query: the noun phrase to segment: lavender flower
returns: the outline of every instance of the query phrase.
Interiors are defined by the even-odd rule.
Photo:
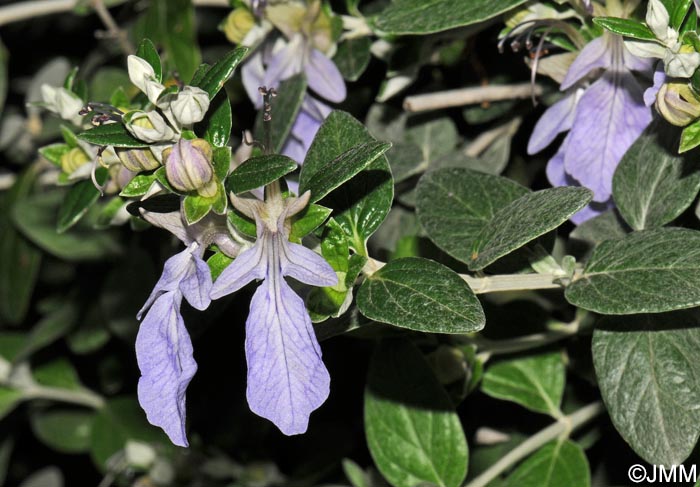
[[[548,163],[547,174],[550,181],[554,186],[577,185],[588,187],[594,192],[593,202],[571,218],[577,225],[612,206],[612,176],[623,155],[651,121],[651,111],[644,103],[642,89],[632,72],[636,71],[647,72],[651,67],[650,63],[633,55],[627,51],[621,38],[606,32],[586,45],[571,65],[560,87],[567,94],[546,111],[536,125],[528,145],[528,154],[537,153],[549,145],[560,132],[569,131],[559,150]],[[583,79],[602,71],[597,80],[588,86],[583,85]]]
[[[145,313],[136,340],[136,353],[141,376],[138,386],[138,399],[152,425],[161,426],[174,444],[184,447],[188,446],[185,430],[186,389],[197,368],[193,355],[193,347],[180,311],[183,298],[196,309],[203,310],[209,306],[212,280],[209,268],[202,258],[203,252],[210,243],[215,243],[227,255],[235,257],[241,247],[232,239],[223,216],[211,214],[196,224],[188,226],[179,212],[165,213],[155,213],[141,210],[143,217],[152,224],[168,230],[180,239],[188,247],[166,261],[161,277],[137,317],[141,319]]]
[[[289,198],[274,204],[239,199],[232,195],[233,205],[255,220],[257,225],[257,239],[254,246],[243,252],[223,272],[213,285],[211,297],[215,299],[234,292],[254,280],[263,280],[253,296],[246,324],[245,350],[248,365],[247,384],[247,398],[250,409],[255,413],[274,422],[285,435],[303,434],[307,428],[310,414],[324,402],[329,394],[330,378],[321,358],[321,351],[303,301],[286,282],[284,277],[289,276],[303,283],[315,286],[329,286],[337,284],[337,276],[328,263],[319,255],[301,245],[289,242],[289,229],[288,218],[302,210],[309,201],[309,192],[298,198]]]

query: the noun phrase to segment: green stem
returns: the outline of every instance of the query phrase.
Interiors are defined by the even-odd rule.
[[[561,419],[540,431],[516,447],[476,478],[463,487],[484,487],[501,474],[518,462],[531,454],[547,443],[563,435],[567,436],[572,432],[605,411],[602,402],[596,401]]]
[[[505,354],[516,353],[544,346],[566,338],[576,334],[579,328],[579,322],[576,320],[570,323],[555,322],[558,326],[555,328],[550,325],[548,331],[504,340],[491,340],[478,336],[468,338],[468,341],[476,345],[479,352],[483,352],[489,354]]]

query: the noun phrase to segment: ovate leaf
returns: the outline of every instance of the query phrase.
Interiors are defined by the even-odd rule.
[[[33,432],[43,443],[60,452],[73,454],[85,452],[89,449],[93,421],[95,413],[91,411],[74,409],[52,409],[34,412],[30,417],[30,424]]]
[[[683,462],[693,450],[700,434],[700,365],[695,358],[700,342],[700,321],[696,312],[681,311],[672,313],[603,318],[594,332],[592,346],[593,358],[596,374],[603,399],[616,429],[638,455],[651,464],[677,465]]]
[[[371,319],[418,331],[441,333],[464,333],[477,331],[484,327],[485,320],[484,313],[478,300],[469,287],[458,274],[441,264],[427,259],[409,257],[392,261],[379,270],[366,278],[357,295],[357,303],[362,314]]]
[[[370,452],[380,472],[394,487],[414,487],[423,483],[444,487],[458,487],[466,475],[468,456],[467,445],[460,421],[446,393],[437,381],[427,363],[414,345],[403,341],[384,341],[377,349],[371,363],[365,397],[365,431]],[[417,388],[411,384],[421,384]]]
[[[193,81],[193,85],[198,87],[209,93],[210,99],[213,99],[223,86],[233,74],[236,68],[248,51],[248,47],[238,47],[227,54],[211,67],[201,78],[196,84]]]
[[[77,135],[79,139],[94,145],[133,148],[139,148],[146,147],[148,144],[136,138],[128,132],[124,125],[120,123],[109,123],[111,124],[102,125],[94,127]]]
[[[590,469],[583,449],[577,444],[569,440],[555,440],[546,444],[520,464],[509,476],[506,483],[507,487],[590,487],[591,483]]]
[[[233,170],[227,181],[227,188],[237,194],[252,190],[266,185],[294,171],[297,167],[297,163],[287,156],[274,154],[252,157]]]
[[[599,26],[615,34],[641,40],[655,40],[656,38],[651,29],[642,22],[632,19],[626,19],[615,17],[594,17],[593,22]]]

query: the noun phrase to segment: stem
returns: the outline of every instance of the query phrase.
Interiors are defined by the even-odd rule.
[[[36,17],[65,12],[71,12],[78,4],[80,0],[34,0],[0,7],[0,26],[23,20],[35,19]],[[230,7],[228,0],[193,0],[194,6],[223,7],[227,8]],[[114,6],[126,2],[126,0],[112,0],[109,5]]]
[[[553,321],[548,325],[549,330],[541,333],[537,333],[505,340],[491,340],[477,336],[467,340],[475,345],[479,351],[489,354],[505,354],[516,353],[547,345],[576,334],[579,328],[579,320],[577,319],[569,323],[564,323]],[[556,323],[556,328],[552,325]]]
[[[95,12],[107,29],[107,35],[117,39],[123,52],[127,55],[134,54],[135,50],[128,39],[126,33],[122,30],[121,30],[108,10],[105,6],[102,0],[92,0],[91,4]]]
[[[560,289],[564,287],[561,274],[526,274],[496,275],[480,277],[475,277],[464,274],[459,274],[462,279],[467,283],[475,294],[483,294],[487,293],[524,290],[553,289]],[[383,267],[385,263],[369,257],[369,259],[363,270],[365,274],[370,275]]]
[[[506,85],[489,85],[450,90],[406,97],[404,101],[404,109],[409,112],[420,112],[487,102],[516,99],[523,99],[533,96],[539,96],[542,92],[542,86],[529,83]]]
[[[25,399],[43,399],[69,403],[79,405],[86,406],[95,409],[99,409],[103,407],[105,403],[104,398],[89,390],[70,390],[38,385],[33,385],[23,390]]]
[[[547,443],[563,435],[567,435],[605,411],[602,402],[596,401],[561,419],[540,431],[516,447],[476,478],[463,487],[484,487],[506,470]]]

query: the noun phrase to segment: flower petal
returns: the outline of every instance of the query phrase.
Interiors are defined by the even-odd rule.
[[[606,34],[597,38],[586,44],[569,68],[565,78],[562,82],[560,89],[565,90],[590,73],[593,69],[611,66],[612,62],[612,53],[608,46],[608,41]]]
[[[639,41],[625,40],[624,43],[626,48],[632,55],[643,58],[663,58],[666,51],[665,47],[653,41]]]
[[[311,48],[306,62],[304,68],[306,74],[309,87],[322,97],[332,102],[342,102],[346,97],[346,88],[344,80],[339,70],[333,62],[317,49]]]
[[[263,81],[263,85],[269,88],[274,87],[278,87],[282,81],[302,71],[301,63],[303,58],[303,44],[301,36],[299,35],[291,39],[288,44],[273,55],[268,63]]]
[[[259,237],[254,246],[244,251],[221,273],[212,286],[210,295],[211,299],[216,299],[232,293],[238,290],[250,282],[256,279],[261,279],[265,277],[267,269],[266,257],[264,254],[264,240]]]
[[[638,137],[651,120],[651,110],[643,104],[642,90],[631,74],[611,71],[589,87],[579,101],[565,156],[565,171],[584,186],[594,191],[594,201],[604,202],[608,200],[611,194],[613,173],[625,152]]]
[[[567,135],[556,154],[549,160],[546,169],[546,175],[551,185],[556,187],[561,186],[566,186],[570,184],[564,169],[564,157],[568,144],[569,136]]]
[[[324,402],[328,396],[330,387],[330,378],[321,357],[321,352],[309,317],[301,298],[297,296],[281,276],[267,278],[256,291],[251,302],[250,313],[246,323],[246,335],[245,348],[248,367],[247,382],[247,397],[250,408],[253,412],[271,421],[287,436],[306,432],[310,414]]]
[[[601,203],[599,202],[593,202],[586,206],[571,217],[570,219],[574,224],[579,225],[585,221],[595,217],[608,210],[614,207],[613,199],[611,199],[606,202]]]
[[[137,315],[137,319],[140,320],[143,314],[154,302],[158,297],[164,293],[176,291],[179,286],[181,281],[187,273],[191,265],[191,255],[192,249],[189,247],[171,257],[166,261],[160,278],[154,287],[149,297]]]
[[[265,74],[265,69],[263,63],[263,49],[260,48],[251,56],[247,60],[243,65],[241,69],[241,76],[244,87],[250,99],[256,108],[261,108],[263,104],[263,100],[258,91],[259,87],[263,85],[263,81]]]
[[[291,277],[305,284],[316,286],[332,286],[337,284],[337,275],[333,269],[320,255],[301,245],[286,241],[282,242],[281,249],[280,263],[282,271],[282,275]],[[277,238],[283,238],[278,234]]]
[[[181,282],[179,288],[188,303],[198,310],[205,310],[209,305],[211,300],[210,295],[212,284],[212,280],[210,268],[207,264],[201,257],[195,247],[191,255],[190,269]],[[192,245],[197,247],[197,244]]]
[[[174,444],[184,447],[188,446],[185,429],[186,400],[185,395],[186,389],[197,368],[189,335],[186,329],[179,309],[181,301],[180,292],[167,292],[158,297],[141,324],[136,340],[136,354],[141,376],[138,385],[138,399],[150,423],[163,429]]]
[[[578,90],[573,90],[546,110],[536,124],[528,143],[527,152],[531,155],[536,153],[542,150],[546,147],[555,139],[558,134],[571,128],[574,118],[576,105],[579,98]]]

